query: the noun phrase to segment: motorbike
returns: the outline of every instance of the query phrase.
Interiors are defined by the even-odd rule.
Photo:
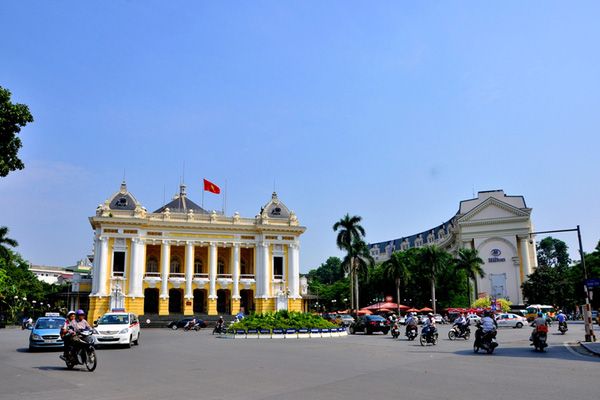
[[[470,337],[471,332],[469,327],[466,327],[463,332],[458,325],[454,325],[448,333],[448,337],[450,340],[454,340],[457,338],[462,338],[466,340],[468,340]]]
[[[184,331],[194,330],[195,331],[200,331],[201,328],[199,323],[198,322],[194,323],[190,321],[189,323],[184,326]]]
[[[534,347],[536,351],[544,352],[546,347],[548,346],[547,341],[547,330],[542,328],[543,327],[538,327],[538,329],[533,333],[531,338],[532,344]]]
[[[421,333],[420,338],[420,342],[421,346],[425,346],[427,344],[437,345],[438,335],[438,334],[437,330],[433,330],[435,331],[426,331]]]
[[[91,372],[95,370],[97,366],[97,359],[94,344],[93,330],[85,330],[74,334],[77,336],[73,340],[72,347],[67,356],[64,360],[66,364],[67,369],[73,369],[75,365],[85,365],[86,369]]]
[[[418,335],[418,329],[416,325],[411,325],[407,328],[406,335],[406,336],[410,342],[411,341],[414,340]]]
[[[497,331],[495,330],[489,332],[483,333],[482,329],[478,328],[476,336],[473,349],[476,354],[480,349],[485,350],[488,354],[492,354],[498,345],[496,338]]]
[[[394,323],[391,329],[391,335],[393,339],[397,339],[398,338],[400,333],[400,329],[397,323]]]
[[[559,325],[558,329],[561,334],[563,335],[568,331],[568,327],[566,321],[564,322],[560,322]]]
[[[212,334],[225,334],[226,332],[226,328],[225,323],[217,323],[214,328]]]

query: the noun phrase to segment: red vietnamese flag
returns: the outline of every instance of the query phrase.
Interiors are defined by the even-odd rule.
[[[207,191],[216,194],[220,194],[220,188],[215,184],[205,179],[203,179],[204,183],[204,191]]]

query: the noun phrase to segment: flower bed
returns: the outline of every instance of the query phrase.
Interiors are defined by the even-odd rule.
[[[276,312],[272,312],[261,314],[254,314],[246,317],[242,320],[230,326],[227,333],[232,336],[249,338],[253,337],[266,338],[297,338],[320,337],[329,337],[346,335],[345,329],[341,328],[317,315],[297,312],[290,312],[283,310]]]

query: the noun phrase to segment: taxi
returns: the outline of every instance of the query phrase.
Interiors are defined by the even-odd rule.
[[[49,348],[63,348],[64,343],[60,335],[60,330],[66,320],[58,314],[55,314],[58,316],[47,316],[38,318],[31,328],[31,332],[29,338],[29,351],[35,351],[36,349]]]
[[[133,344],[138,345],[140,338],[140,323],[136,314],[124,312],[110,312],[105,314],[94,323],[96,343],[101,346],[112,345],[124,345],[130,348]]]

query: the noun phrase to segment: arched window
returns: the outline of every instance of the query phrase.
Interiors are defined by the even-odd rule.
[[[179,257],[176,256],[171,258],[170,267],[170,273],[181,273],[181,263]]]
[[[224,274],[226,273],[225,268],[225,263],[223,259],[221,258],[219,258],[217,262],[217,274]]]
[[[155,256],[151,256],[147,259],[146,268],[146,273],[158,273],[158,261]]]
[[[203,273],[203,263],[201,259],[195,259],[194,264],[194,272],[195,274],[199,274]]]

